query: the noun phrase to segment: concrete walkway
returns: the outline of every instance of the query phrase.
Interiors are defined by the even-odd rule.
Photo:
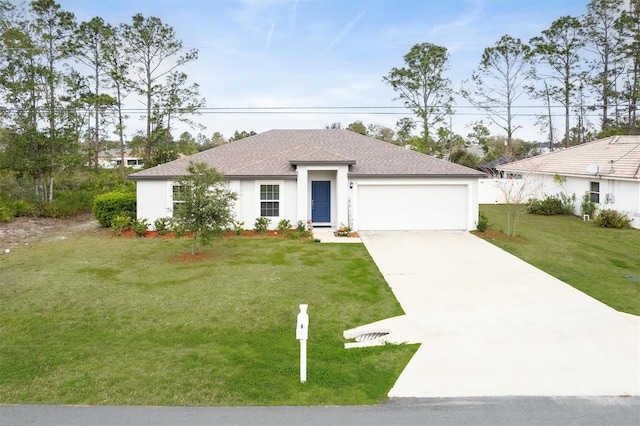
[[[468,233],[458,232],[379,232],[361,233],[360,237],[407,314],[345,331],[345,338],[376,331],[389,331],[387,339],[392,342],[420,342],[421,346],[390,392],[390,397],[456,397],[522,395],[553,396],[640,395],[640,318],[618,312],[496,247]]]

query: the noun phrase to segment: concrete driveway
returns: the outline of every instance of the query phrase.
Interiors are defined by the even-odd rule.
[[[640,395],[640,318],[618,312],[481,239],[464,232],[361,232],[362,240],[405,311],[406,315],[362,326],[344,333],[347,338],[377,330],[389,332],[387,339],[392,342],[420,342],[421,346],[390,392],[390,397],[443,397],[521,395],[555,396]]]

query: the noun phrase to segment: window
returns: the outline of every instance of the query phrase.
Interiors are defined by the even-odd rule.
[[[590,182],[590,201],[594,203],[599,203],[600,197],[600,186],[599,182]]]
[[[260,217],[279,217],[279,205],[280,197],[279,190],[280,186],[276,184],[268,184],[264,185],[260,185]]]
[[[180,185],[174,184],[172,188],[173,212],[175,213],[179,207],[179,205],[185,202],[181,199],[182,193],[182,188]]]

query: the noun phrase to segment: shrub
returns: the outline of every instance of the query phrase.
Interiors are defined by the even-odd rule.
[[[11,208],[13,211],[15,217],[29,216],[34,214],[34,206],[26,200],[17,200],[10,203]]]
[[[124,230],[129,229],[132,222],[132,218],[128,216],[118,215],[113,218],[110,225],[113,232],[117,235],[121,235]]]
[[[234,230],[235,235],[242,235],[242,234],[244,231],[244,221],[240,221],[232,220],[233,232]]]
[[[300,219],[297,223],[296,228],[296,232],[301,233],[301,232],[305,232],[307,231],[307,227],[305,222],[301,220]]]
[[[145,231],[147,231],[149,224],[147,220],[148,219],[142,218],[140,219],[136,219],[132,221],[130,226],[136,235],[136,236],[140,237],[144,235]]]
[[[610,209],[606,209],[600,211],[597,215],[594,222],[597,226],[608,228],[629,228],[631,222],[627,215],[623,213],[616,210]]]
[[[157,218],[154,222],[154,227],[158,234],[159,235],[165,235],[170,231],[172,224],[172,219],[168,217],[160,217],[162,218]]]
[[[93,208],[93,215],[101,226],[106,227],[110,226],[114,217],[119,216],[136,217],[136,197],[135,193],[110,192],[95,196]]]
[[[185,225],[175,220],[171,220],[171,231],[174,232],[177,237],[184,237],[187,233],[187,229]]]
[[[59,203],[57,200],[53,202],[39,202],[34,205],[34,211],[35,215],[40,217],[59,218],[64,218],[70,216],[67,211],[63,203]]]
[[[35,204],[33,211],[37,216],[43,217],[64,218],[77,215],[86,212],[91,209],[92,195],[85,191],[78,190],[74,191],[68,191],[56,193],[55,198],[50,202],[40,202]]]
[[[557,196],[547,196],[544,200],[530,199],[527,204],[527,212],[531,214],[544,215],[550,216],[551,215],[568,215],[573,214],[573,205],[572,200],[576,196],[572,197],[564,196],[564,200]]]
[[[582,198],[582,201],[580,207],[580,211],[582,215],[588,215],[589,217],[593,217],[597,209],[597,207],[595,203],[591,201],[591,197],[589,192],[585,192],[585,193]]]
[[[485,232],[488,226],[488,219],[486,215],[484,213],[480,212],[477,224],[477,227],[476,227],[479,232]]]
[[[255,231],[263,234],[267,232],[271,219],[270,219],[266,217],[260,217],[255,220],[254,229]]]
[[[10,222],[14,217],[13,211],[6,205],[4,204],[0,204],[0,223],[6,222]]]
[[[278,229],[282,231],[287,230],[292,228],[292,226],[290,220],[286,219],[281,219],[278,224],[277,227]]]

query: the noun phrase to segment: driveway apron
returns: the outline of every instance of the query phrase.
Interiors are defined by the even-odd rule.
[[[353,334],[381,331],[389,332],[387,340],[422,344],[389,393],[390,397],[449,397],[527,395],[550,396],[640,395],[640,318],[616,311],[555,278],[479,238],[465,232],[362,232],[361,239],[407,314],[349,330]]]

